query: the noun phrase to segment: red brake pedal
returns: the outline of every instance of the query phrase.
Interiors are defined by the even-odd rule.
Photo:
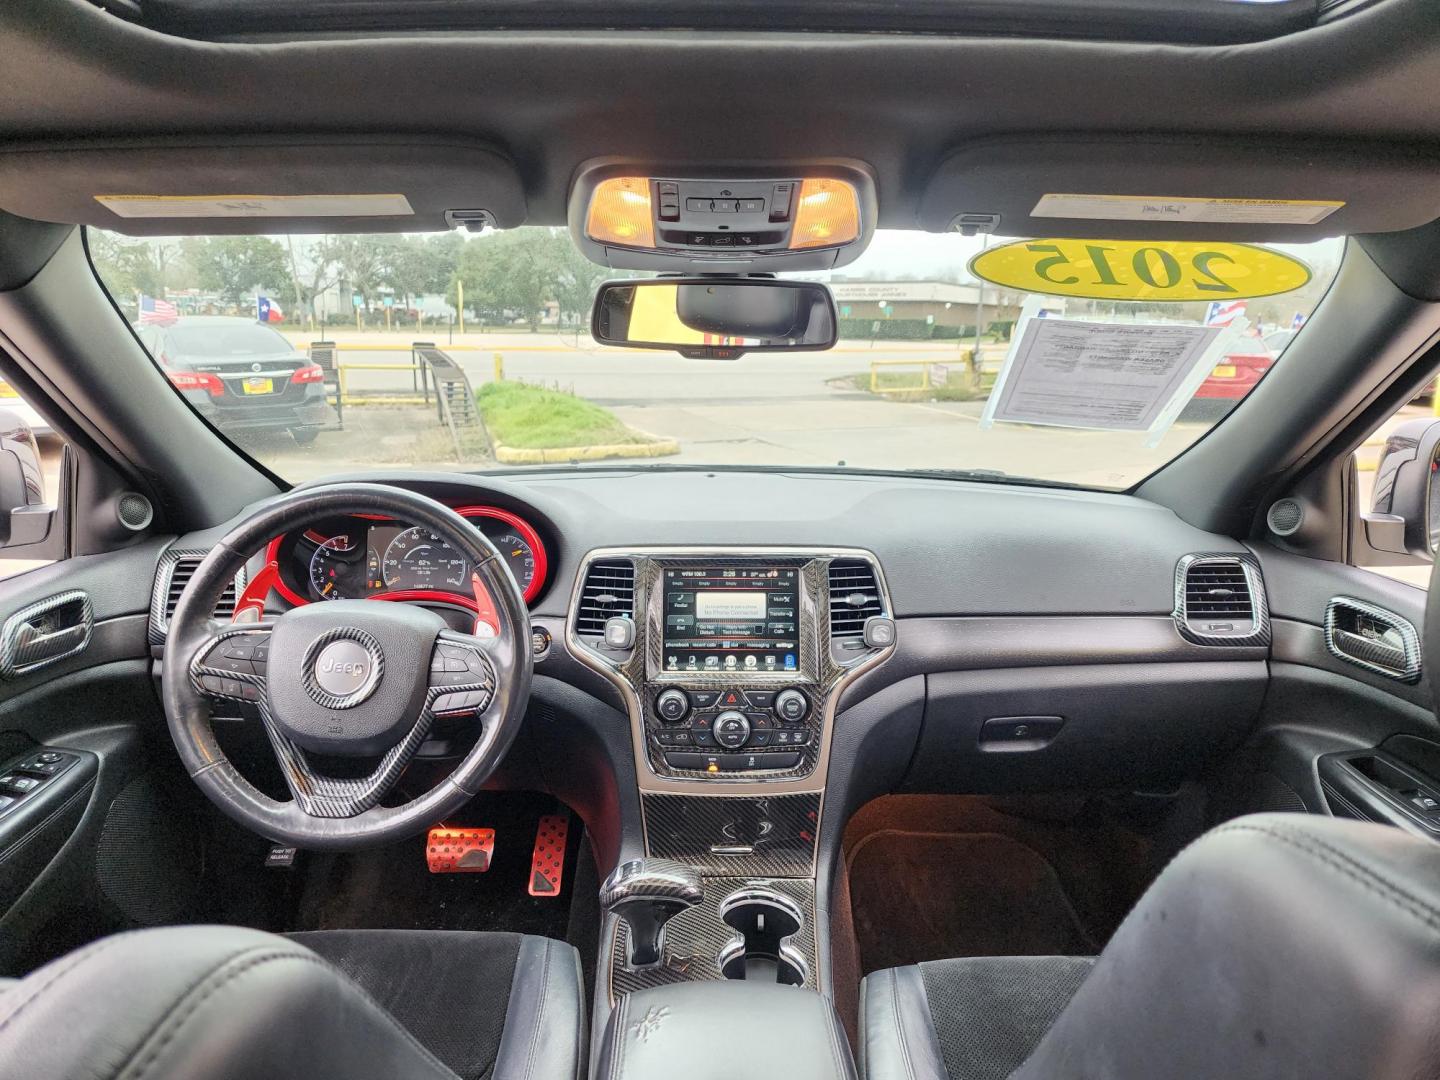
[[[438,827],[429,830],[426,849],[427,866],[431,873],[484,873],[490,868],[494,848],[495,832],[492,828],[458,829]]]
[[[557,896],[561,888],[567,843],[569,819],[567,815],[545,815],[540,818],[532,857],[531,875],[528,891],[531,896],[546,897]]]

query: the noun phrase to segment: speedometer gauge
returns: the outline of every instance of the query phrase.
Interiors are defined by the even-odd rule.
[[[385,550],[382,567],[385,586],[391,590],[438,590],[465,593],[468,582],[469,561],[439,535],[423,527],[414,527],[397,534]]]

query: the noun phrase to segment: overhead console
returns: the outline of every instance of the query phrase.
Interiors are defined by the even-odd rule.
[[[877,214],[874,178],[868,168],[856,162],[787,163],[771,169],[739,169],[716,172],[603,160],[582,165],[573,183],[568,210],[571,233],[582,251],[596,263],[618,269],[724,274],[830,269],[852,262],[864,249],[874,231]]]

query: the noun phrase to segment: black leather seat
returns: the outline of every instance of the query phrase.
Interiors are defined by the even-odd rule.
[[[70,1080],[82,1077],[125,1077],[129,1080],[327,1080],[579,1080],[585,1061],[585,1011],[577,953],[563,942],[512,934],[429,931],[333,931],[281,937],[236,927],[194,926],[141,931],[105,938],[43,967],[0,993],[0,1078]]]
[[[862,1069],[867,1080],[1156,1080],[1268,1080],[1274,1078],[1397,1080],[1440,1074],[1440,844],[1389,827],[1306,815],[1270,814],[1239,819],[1209,832],[1180,854],[1153,884],[1098,958],[993,958],[949,961],[873,973],[862,986]]]

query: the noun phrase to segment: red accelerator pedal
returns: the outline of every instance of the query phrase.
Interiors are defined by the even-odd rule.
[[[569,819],[567,815],[545,815],[540,818],[532,857],[532,866],[528,891],[531,896],[542,897],[558,896],[561,888],[567,843]]]

